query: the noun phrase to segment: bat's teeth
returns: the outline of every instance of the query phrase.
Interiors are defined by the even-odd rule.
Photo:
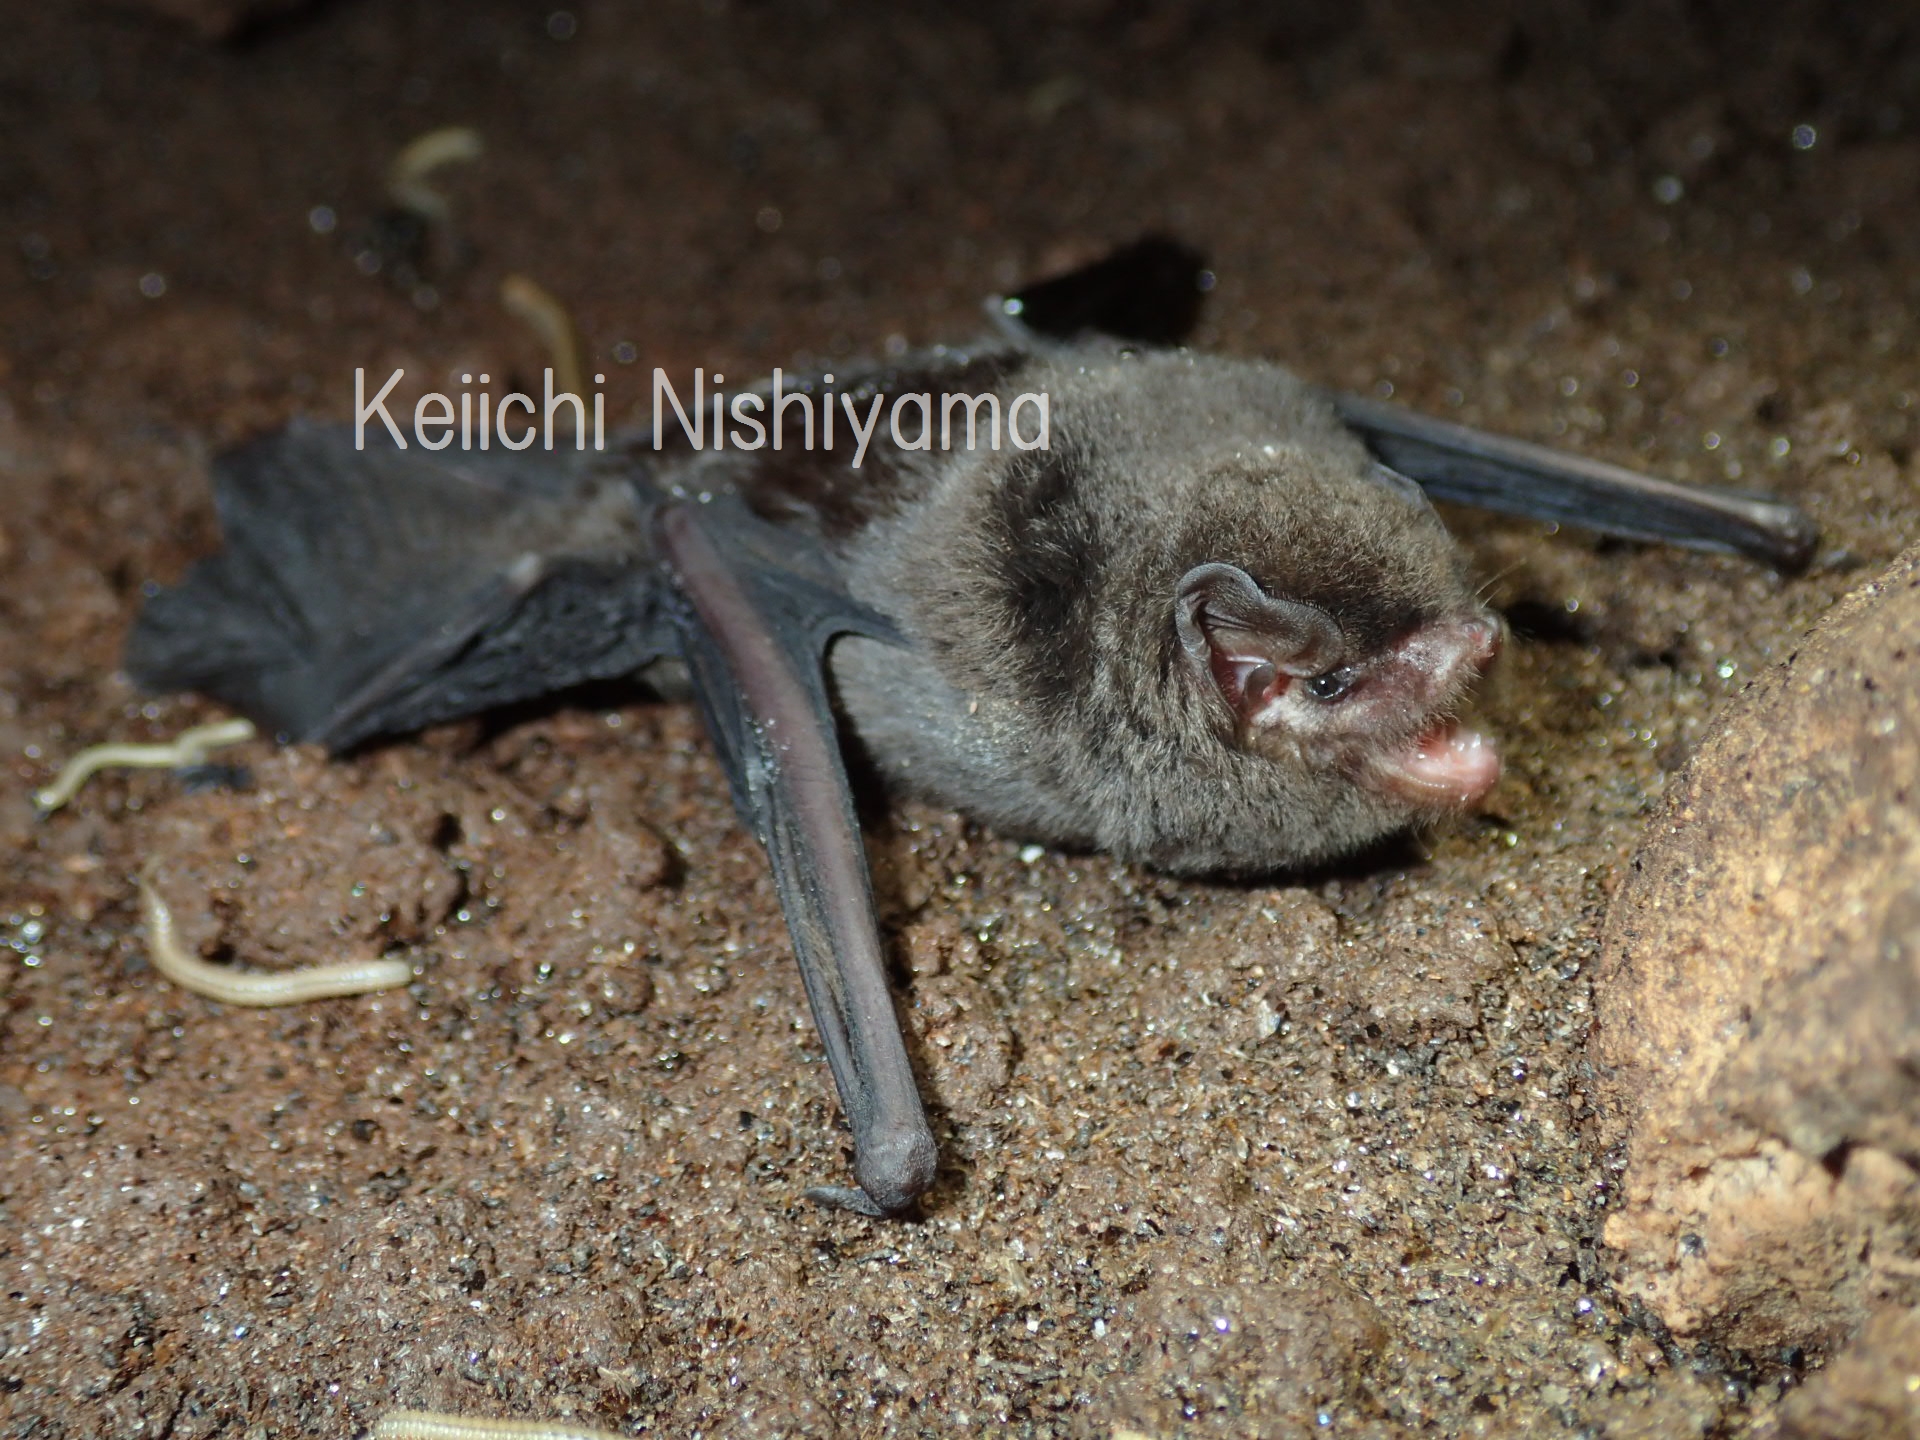
[[[1465,808],[1484,798],[1498,780],[1502,769],[1494,743],[1480,732],[1444,720],[1426,729],[1403,749],[1380,759],[1377,773],[1385,789],[1420,807]]]

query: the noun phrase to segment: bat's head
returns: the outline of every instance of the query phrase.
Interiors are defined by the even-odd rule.
[[[1458,724],[1452,714],[1468,688],[1497,654],[1502,636],[1497,619],[1468,609],[1437,613],[1408,611],[1384,636],[1342,624],[1337,610],[1268,593],[1243,568],[1213,561],[1189,569],[1175,590],[1175,625],[1191,685],[1219,701],[1238,749],[1279,762],[1319,764],[1414,810],[1459,808],[1479,800],[1499,777],[1499,759],[1483,736]]]
[[[1388,471],[1367,478],[1384,493],[1379,497],[1323,495],[1313,509],[1345,511],[1323,517],[1316,538],[1260,531],[1298,531],[1296,515],[1279,527],[1257,512],[1233,527],[1208,526],[1212,538],[1233,534],[1242,564],[1214,558],[1188,568],[1173,587],[1173,622],[1186,680],[1227,722],[1238,749],[1278,762],[1320,765],[1413,810],[1442,810],[1469,805],[1483,797],[1499,776],[1499,761],[1490,743],[1452,718],[1459,703],[1500,650],[1504,628],[1463,582],[1455,547],[1417,491]]]
[[[1505,628],[1469,585],[1459,550],[1415,485],[1368,462],[1270,448],[1250,466],[1242,459],[1198,479],[1174,554],[1178,572],[1158,609],[1169,682],[1220,744],[1241,758],[1237,782],[1259,792],[1269,780],[1273,801],[1297,813],[1273,823],[1290,836],[1282,845],[1302,855],[1346,850],[1384,833],[1470,807],[1487,794],[1500,775],[1494,744],[1457,720],[1457,710],[1500,650]]]

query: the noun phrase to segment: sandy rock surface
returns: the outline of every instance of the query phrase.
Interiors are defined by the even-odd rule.
[[[1870,1440],[1920,1433],[1920,1310],[1889,1307],[1876,1313],[1853,1343],[1826,1370],[1792,1395],[1757,1433],[1774,1440]]]
[[[1706,1336],[1748,1349],[1835,1349],[1879,1306],[1912,1307],[1920,1293],[1920,810],[1920,552],[1913,551],[1847,599],[1780,665],[1727,710],[1658,811],[1603,930],[1595,1048],[1612,1122],[1627,1129],[1626,1195],[1603,1232],[1620,1257],[1620,1283],[1681,1336]]]

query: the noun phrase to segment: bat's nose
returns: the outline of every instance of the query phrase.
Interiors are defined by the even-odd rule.
[[[1396,648],[1417,692],[1436,696],[1452,692],[1453,687],[1483,674],[1499,654],[1506,636],[1506,625],[1497,615],[1483,613],[1466,617],[1452,616],[1428,621],[1399,641]]]
[[[1462,630],[1466,644],[1466,653],[1478,669],[1484,672],[1500,654],[1505,642],[1507,628],[1500,616],[1486,615],[1467,622]]]

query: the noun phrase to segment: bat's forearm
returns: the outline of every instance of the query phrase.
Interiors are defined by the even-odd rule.
[[[722,747],[732,753],[741,799],[770,856],[813,1012],[855,1139],[857,1193],[823,1188],[816,1196],[876,1214],[899,1214],[932,1184],[937,1156],[892,1003],[873,908],[865,856],[819,674],[817,653],[798,653],[753,594],[754,576],[728,560],[698,506],[676,505],[665,508],[658,521],[660,555],[692,613],[687,656]]]

